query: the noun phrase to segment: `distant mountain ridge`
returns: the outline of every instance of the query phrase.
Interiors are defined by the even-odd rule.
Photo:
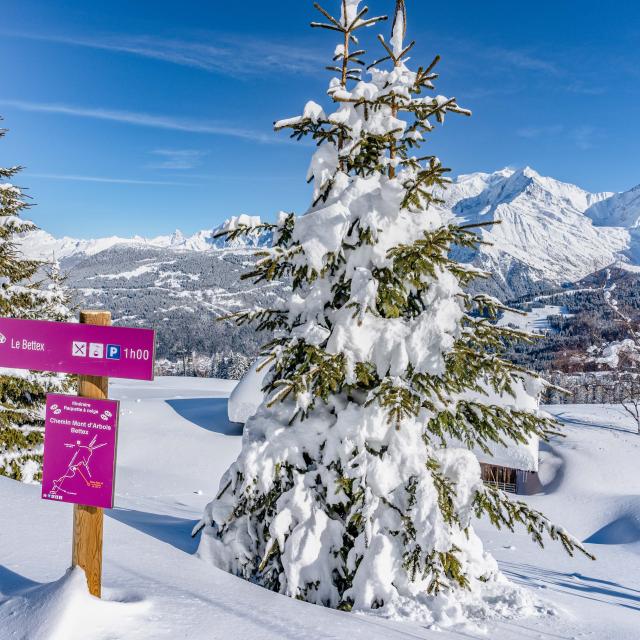
[[[615,226],[622,226],[628,228],[636,228],[640,227],[640,184],[636,187],[625,192],[615,194],[594,204],[585,212],[587,216],[591,218],[596,225]]]
[[[111,237],[88,240],[55,237],[41,229],[21,237],[21,250],[29,257],[45,260],[59,259],[78,307],[111,309],[116,324],[156,328],[158,335],[158,357],[182,363],[187,354],[228,354],[232,362],[238,353],[253,358],[269,336],[256,334],[252,326],[237,327],[232,323],[215,321],[236,311],[274,305],[285,298],[286,283],[247,283],[240,276],[252,267],[254,248],[270,244],[271,233],[243,237],[230,242],[215,235],[224,228],[259,224],[260,218],[243,215],[231,218],[219,227],[187,235],[178,230],[172,234],[150,238],[136,236],[131,238]],[[538,294],[575,282],[614,264],[629,271],[640,270],[640,187],[624,193],[590,193],[573,185],[542,176],[530,168],[461,175],[442,195],[446,207],[467,223],[488,222],[497,218],[502,223],[478,229],[485,243],[475,252],[456,250],[458,258],[492,273],[490,279],[477,282],[476,288],[507,300]]]
[[[149,239],[137,236],[130,238],[111,237],[91,240],[67,238],[57,239],[43,230],[27,233],[21,239],[21,250],[29,257],[45,260],[57,259],[72,291],[75,305],[80,308],[105,308],[110,310],[116,325],[151,327],[157,331],[157,358],[184,364],[194,355],[210,358],[215,354],[224,354],[232,364],[245,356],[254,357],[267,336],[261,336],[250,326],[237,327],[232,321],[216,322],[220,318],[245,309],[273,305],[282,298],[283,284],[277,283],[248,284],[240,278],[253,265],[255,248],[271,243],[269,233],[245,237],[232,241],[215,237],[218,231],[241,224],[252,225],[259,223],[259,217],[239,216],[228,220],[220,227],[186,236],[179,231],[172,234]],[[211,375],[221,375],[214,370]]]
[[[506,300],[578,280],[609,265],[640,265],[640,185],[623,193],[591,193],[575,185],[542,176],[528,166],[522,169],[507,168],[491,173],[474,173],[460,176],[441,194],[447,208],[465,223],[484,223],[496,220],[501,223],[478,230],[484,243],[477,251],[455,250],[456,257],[490,272],[492,277],[476,286]],[[42,230],[30,233],[23,240],[23,250],[28,256],[44,259],[56,258],[67,265],[89,259],[106,251],[124,250],[153,250],[165,260],[178,260],[190,253],[233,252],[244,254],[249,250],[270,243],[270,234],[240,238],[231,242],[214,236],[219,230],[240,224],[253,225],[260,223],[260,217],[242,215],[227,220],[223,225],[187,236],[177,229],[173,234],[149,238],[137,236],[131,238],[111,237],[89,240],[55,237]],[[136,274],[140,264],[121,264],[122,273]],[[110,280],[118,278],[118,271],[104,275]]]
[[[250,216],[244,214],[227,219],[223,224],[213,229],[199,231],[187,237],[178,229],[172,234],[148,238],[140,236],[126,237],[113,236],[94,239],[77,239],[68,237],[56,238],[46,231],[41,229],[25,234],[21,240],[21,248],[24,254],[30,257],[41,259],[50,259],[54,257],[59,260],[91,256],[118,247],[164,249],[178,252],[183,251],[203,251],[228,249],[235,250],[251,248],[268,244],[268,235],[246,237],[229,242],[223,238],[216,238],[215,235],[222,230],[240,224],[252,226],[260,223],[260,217]]]

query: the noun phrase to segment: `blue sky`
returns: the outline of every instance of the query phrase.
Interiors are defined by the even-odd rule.
[[[186,232],[213,227],[232,214],[245,213],[272,218],[278,210],[304,212],[310,195],[304,177],[312,148],[271,133],[272,121],[297,114],[309,98],[323,102],[329,74],[323,70],[337,44],[333,34],[308,28],[315,15],[311,0],[213,2],[161,0],[3,0],[0,27],[1,90],[0,112],[10,133],[0,144],[0,165],[26,165],[20,180],[37,203],[30,216],[51,233],[78,237],[168,233],[179,227]],[[426,149],[436,153],[456,174],[526,165],[594,191],[625,190],[640,183],[638,107],[640,88],[640,2],[605,4],[599,0],[543,0],[531,2],[459,0],[447,4],[408,0],[409,37],[418,40],[413,62],[430,62],[435,52],[443,55],[437,92],[456,97],[475,112],[473,119],[452,118],[434,134]],[[392,12],[394,0],[369,0],[372,14]],[[373,29],[364,37],[373,57],[378,55]],[[338,0],[323,0],[325,8],[335,10]]]

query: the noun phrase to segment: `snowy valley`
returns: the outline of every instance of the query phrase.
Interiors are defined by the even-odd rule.
[[[41,260],[58,260],[74,297],[74,303],[80,308],[108,308],[112,311],[115,322],[123,325],[152,327],[157,331],[159,364],[175,371],[184,367],[184,358],[195,353],[202,355],[203,361],[189,363],[204,375],[227,377],[226,371],[212,368],[211,354],[222,354],[243,370],[245,356],[251,358],[255,356],[262,339],[251,327],[239,328],[229,322],[216,322],[217,318],[251,307],[272,304],[282,297],[283,286],[270,283],[257,286],[240,278],[254,262],[253,251],[268,242],[268,238],[230,243],[214,238],[216,230],[202,231],[187,239],[178,231],[170,236],[148,239],[136,237],[130,239],[113,237],[95,240],[56,239],[41,229],[22,237],[22,251],[29,257]],[[236,219],[245,224],[259,221],[246,215]]]

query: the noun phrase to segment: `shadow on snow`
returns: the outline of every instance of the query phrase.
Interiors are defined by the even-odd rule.
[[[206,430],[228,436],[238,436],[242,435],[242,425],[230,422],[227,413],[227,398],[194,398],[190,399],[176,399],[166,400],[167,404],[179,415],[186,420]]]
[[[627,428],[604,424],[600,422],[590,422],[571,416],[565,412],[560,412],[554,415],[555,418],[562,423],[570,426],[616,432],[631,434],[635,434],[636,432],[635,428],[631,427]]]
[[[152,513],[129,509],[117,508],[105,512],[106,516],[133,528],[160,541],[170,545],[190,555],[196,552],[198,545],[198,538],[191,538],[191,532],[197,521],[173,516]]]
[[[3,565],[0,565],[0,598],[3,596],[10,596],[41,585],[41,583],[36,582],[16,573]]]
[[[611,545],[628,544],[640,542],[640,524],[637,518],[630,514],[623,514],[599,529],[585,540],[586,543]]]
[[[500,562],[501,567],[504,573],[514,581],[529,587],[533,584],[542,584],[558,591],[567,591],[586,599],[640,611],[640,591],[627,587],[616,582],[594,578],[578,573],[565,573],[544,569],[533,565],[507,562]]]

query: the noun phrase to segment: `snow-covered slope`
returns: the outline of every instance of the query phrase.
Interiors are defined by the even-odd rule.
[[[155,328],[158,336],[158,357],[174,361],[181,360],[180,352],[208,355],[231,351],[252,357],[267,335],[258,336],[253,326],[237,327],[233,322],[216,322],[218,318],[249,308],[274,305],[282,296],[283,286],[278,283],[249,284],[240,278],[251,268],[253,259],[248,248],[222,249],[207,251],[179,250],[149,246],[128,246],[118,245],[94,255],[77,255],[61,261],[62,270],[68,274],[68,283],[75,293],[74,302],[81,308],[108,308],[117,323],[128,326],[142,326]]]
[[[566,423],[566,438],[556,438],[542,449],[539,494],[525,499],[579,536],[598,558],[595,563],[583,557],[570,558],[551,542],[543,552],[522,531],[498,533],[484,522],[476,526],[485,544],[510,578],[532,590],[545,606],[538,616],[526,619],[486,620],[484,635],[469,628],[447,631],[428,630],[418,625],[344,613],[292,600],[226,574],[194,555],[199,543],[189,535],[203,508],[217,490],[220,476],[240,450],[241,430],[227,421],[227,397],[234,384],[225,381],[159,377],[154,383],[114,382],[111,394],[122,402],[115,507],[105,515],[103,601],[89,597],[80,575],[65,575],[70,556],[72,507],[41,500],[39,488],[0,478],[0,635],[1,640],[153,640],[185,638],[192,640],[274,640],[312,638],[319,640],[467,640],[474,637],[507,640],[591,638],[595,640],[637,640],[640,611],[640,488],[636,470],[640,453],[640,438],[632,430],[632,421],[620,407],[558,405],[549,409]]]
[[[506,168],[492,173],[476,173],[459,176],[451,186],[446,190],[445,201],[451,209],[462,201],[485,194],[483,198],[487,203],[496,205],[504,201],[510,201],[519,196],[524,194],[524,198],[531,197],[535,199],[539,196],[539,191],[532,190],[526,191],[533,183],[542,191],[547,192],[558,203],[582,212],[593,205],[614,196],[613,192],[590,193],[573,184],[562,182],[550,177],[543,177],[529,166],[521,169]]]
[[[598,202],[589,207],[586,211],[586,215],[591,218],[596,225],[602,225],[617,226],[629,228],[635,228],[640,227],[640,184],[634,188],[628,191],[618,194],[616,194],[609,198]]]
[[[617,197],[610,193],[591,194],[574,185],[541,176],[529,167],[519,170],[506,169],[492,174],[473,174],[460,177],[445,196],[446,203],[460,218],[469,223],[485,223],[495,219],[501,223],[481,230],[482,237],[488,244],[472,255],[463,251],[463,256],[483,268],[496,274],[491,284],[504,298],[525,294],[537,284],[553,285],[576,281],[590,273],[627,257],[631,246],[631,233],[615,219],[606,227],[605,216],[601,217],[601,226],[595,226],[591,218],[585,215],[586,211],[602,205]]]

